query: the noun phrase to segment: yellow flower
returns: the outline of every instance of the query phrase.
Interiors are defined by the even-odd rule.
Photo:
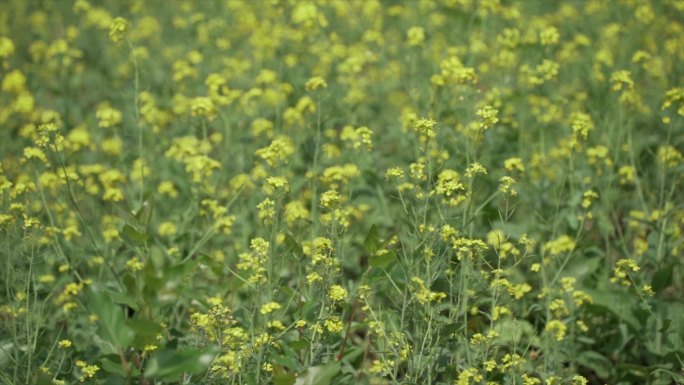
[[[275,302],[270,302],[261,306],[260,311],[261,314],[264,315],[270,314],[270,313],[279,309],[283,306]]]
[[[418,46],[423,45],[425,38],[425,30],[421,27],[410,27],[407,32],[407,42],[409,46]]]
[[[554,45],[558,43],[560,38],[560,35],[558,31],[555,27],[550,27],[548,28],[543,30],[540,34],[540,41],[542,45]]]
[[[14,70],[7,74],[5,76],[1,83],[0,89],[4,91],[11,92],[18,94],[25,90],[26,86],[26,76],[22,72],[18,70]]]
[[[395,168],[391,168],[387,169],[386,174],[386,180],[403,179],[404,177],[404,170],[399,167],[393,167]]]
[[[0,36],[0,57],[1,59],[5,59],[10,57],[14,54],[15,50],[15,47],[13,42],[10,38],[2,36]]]
[[[50,274],[45,274],[47,275],[42,275],[38,277],[39,282],[44,283],[51,283],[55,281],[55,277],[54,276]]]
[[[597,192],[596,194],[596,192],[592,190],[589,190],[583,193],[582,207],[585,209],[589,208],[593,202],[594,201],[599,197]]]
[[[79,377],[80,382],[84,382],[88,379],[92,378],[100,369],[97,365],[88,365],[84,362],[80,360],[75,361],[75,365],[81,369],[81,374],[80,379]]]
[[[339,285],[334,285],[332,286],[331,286],[328,292],[328,296],[332,301],[337,302],[342,301],[346,298],[348,293],[346,289]]]
[[[329,190],[321,194],[320,201],[321,207],[327,208],[331,208],[335,207],[339,204],[342,197],[336,190]]]
[[[433,119],[421,118],[416,122],[414,127],[414,131],[419,134],[420,142],[422,143],[426,143],[431,139],[435,138],[436,134],[435,127],[436,123]]]
[[[631,280],[629,274],[631,272],[636,272],[640,270],[640,268],[636,262],[636,261],[630,258],[624,258],[619,260],[618,260],[614,269],[614,275],[609,279],[613,283],[618,283],[624,286],[631,286]]]
[[[324,89],[328,87],[327,83],[322,77],[318,76],[314,76],[307,81],[305,85],[305,89],[308,91],[313,91],[319,89]]]
[[[657,148],[656,158],[659,164],[669,168],[673,168],[680,164],[684,161],[684,157],[681,152],[678,151],[678,149],[671,145],[662,145]]]
[[[286,178],[279,176],[274,176],[266,178],[266,182],[263,186],[263,191],[268,195],[272,195],[278,193],[287,193],[289,190],[289,184]]]
[[[515,171],[524,172],[525,170],[525,166],[523,163],[521,158],[515,157],[514,158],[510,158],[505,160],[504,163],[504,168],[508,171],[510,172]]]
[[[612,88],[611,86],[612,91],[618,91],[623,89],[623,87],[629,90],[634,87],[634,82],[631,78],[631,71],[620,70],[622,71],[617,71],[611,74],[610,81],[612,84]]]
[[[327,330],[331,333],[338,333],[342,331],[343,329],[343,324],[339,317],[338,316],[334,316],[329,318],[324,321],[324,324]]]
[[[212,119],[217,115],[217,111],[211,98],[207,97],[197,97],[192,100],[190,104],[191,112],[191,116],[203,116]]]
[[[636,174],[636,170],[634,167],[630,166],[623,166],[619,168],[618,173],[620,178],[619,183],[622,185],[630,184],[635,182],[637,177]]]
[[[24,150],[24,157],[27,159],[37,159],[47,165],[48,164],[48,160],[43,150],[37,147],[25,147]]]
[[[96,115],[98,122],[99,127],[104,128],[108,128],[116,125],[122,123],[122,113],[106,104],[102,104],[96,111]]]
[[[60,340],[58,343],[58,347],[61,348],[67,348],[72,346],[72,342],[70,340],[66,340]]]
[[[567,331],[567,327],[562,321],[558,320],[551,320],[546,324],[545,329],[548,333],[553,333],[554,337],[557,341],[562,341],[565,336]]]
[[[412,277],[411,280],[416,286],[414,293],[415,297],[420,304],[427,304],[431,302],[440,302],[446,298],[446,294],[442,292],[433,292],[428,289],[425,284],[423,280],[418,277]]]
[[[544,250],[549,252],[553,256],[559,255],[565,252],[572,251],[575,247],[575,243],[569,235],[563,235],[553,240],[545,243],[543,247]]]
[[[574,113],[571,124],[575,138],[578,139],[580,137],[585,140],[586,140],[589,134],[594,128],[594,124],[592,120],[590,115],[583,113]]]
[[[479,173],[482,174],[486,175],[487,171],[485,167],[483,166],[478,162],[473,162],[466,168],[465,175],[466,177],[470,178]]]
[[[285,204],[285,217],[286,221],[290,226],[300,220],[306,220],[310,214],[309,210],[303,202],[299,201],[293,201]]]
[[[166,221],[168,222],[163,222],[160,224],[158,229],[159,235],[163,237],[175,235],[177,231],[176,225],[172,222]]]
[[[150,352],[154,351],[158,349],[158,346],[153,344],[148,344],[146,345],[145,345],[143,350],[146,352]]]
[[[160,195],[161,194],[167,195],[172,198],[176,198],[178,196],[178,192],[175,187],[174,183],[170,181],[162,181],[158,186],[157,191]]]
[[[117,136],[115,136],[104,140],[101,145],[102,150],[104,154],[113,156],[121,154],[123,146],[123,141]]]
[[[134,272],[141,271],[144,267],[144,263],[142,263],[138,257],[133,257],[126,262],[126,267],[132,271]]]
[[[286,161],[288,157],[294,153],[295,149],[291,139],[285,136],[281,136],[273,140],[269,146],[259,149],[255,153],[255,155],[264,160],[269,166],[274,167],[280,163]]]
[[[503,193],[506,197],[507,196],[513,197],[517,195],[517,190],[513,187],[516,183],[515,179],[509,176],[505,176],[501,178],[500,179],[499,191]]]
[[[125,38],[125,34],[128,29],[128,21],[122,17],[118,17],[111,21],[109,32],[109,36],[112,41],[116,43],[120,42]]]
[[[493,127],[499,120],[498,115],[499,111],[495,108],[489,105],[477,110],[476,114],[481,118],[480,123],[479,121],[478,126],[481,130],[485,130]]]

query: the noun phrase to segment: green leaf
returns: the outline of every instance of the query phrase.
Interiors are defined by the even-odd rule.
[[[291,233],[287,233],[286,232],[284,241],[286,248],[287,246],[287,251],[291,251],[291,252],[295,253],[297,258],[301,257],[303,254],[303,249],[301,245],[294,238]]]
[[[147,363],[145,370],[145,377],[149,378],[168,379],[177,379],[182,373],[193,374],[199,374],[205,372],[214,360],[220,351],[218,347],[214,346],[205,350],[196,350],[192,349],[180,351],[167,349],[159,351],[151,357]]]
[[[612,362],[606,357],[594,351],[584,351],[577,356],[576,361],[577,363],[594,371],[600,378],[604,379],[608,379],[610,376],[610,372],[609,368],[613,366]]]
[[[310,344],[308,341],[304,340],[297,340],[290,342],[289,345],[293,350],[298,351],[304,350],[309,348]]]
[[[672,319],[664,319],[663,322],[662,326],[658,329],[658,332],[665,334],[667,334],[671,324],[672,324]]]
[[[504,345],[514,345],[522,341],[527,341],[533,346],[537,347],[541,345],[534,326],[525,320],[520,320],[504,319],[496,323],[495,329],[499,334],[496,340],[496,343]]]
[[[653,375],[661,372],[670,377],[677,384],[684,384],[684,376],[666,369],[658,368],[651,372],[651,375]],[[661,382],[664,383],[668,383],[669,385],[669,381],[667,382]]]
[[[579,254],[574,256],[563,272],[563,277],[569,276],[579,279],[589,276],[597,272],[605,259],[601,257],[590,257]]]
[[[125,371],[122,366],[120,362],[116,362],[107,358],[101,358],[100,361],[100,365],[103,370],[109,373],[114,373],[123,376],[125,376]]]
[[[31,384],[38,385],[50,385],[54,384],[51,379],[53,379],[51,375],[43,372],[39,372],[35,373],[34,371],[34,379]],[[3,384],[7,384],[9,382],[3,382]]]
[[[143,246],[148,241],[149,237],[148,235],[141,233],[129,224],[124,225],[122,230],[122,234],[125,240],[137,246]]]
[[[334,377],[339,373],[341,366],[340,362],[333,361],[321,366],[309,367],[305,373],[296,380],[295,385],[329,385]]]
[[[370,255],[374,255],[380,247],[381,243],[380,242],[378,231],[376,225],[372,225],[368,232],[368,233],[364,241],[363,248],[364,246],[365,251],[369,253]]]
[[[298,356],[297,352],[293,348],[287,344],[283,343],[281,346],[282,355],[277,354],[276,350],[272,350],[271,355],[279,357],[281,361],[279,362],[282,366],[287,367],[295,371],[299,372]]]
[[[608,289],[598,290],[594,290],[586,289],[587,293],[593,298],[593,304],[588,306],[591,308],[598,308],[607,310],[620,320],[626,324],[633,330],[640,330],[640,323],[638,319],[633,313],[632,309],[635,299],[622,292]]]
[[[284,367],[286,367],[293,370],[297,370],[298,366],[296,362],[293,358],[286,356],[278,355],[274,355],[271,357],[273,361],[274,362]]]
[[[127,374],[122,365],[118,356],[108,356],[112,359],[106,357],[100,358],[100,364],[101,368],[106,372],[118,375],[123,377],[127,377]],[[139,370],[134,366],[128,366],[131,371],[128,375],[135,376],[139,375]]]
[[[275,385],[291,385],[295,384],[296,378],[294,375],[281,373],[283,374],[277,374],[272,377],[272,383]]]
[[[673,272],[673,265],[669,265],[658,270],[654,275],[652,279],[652,283],[651,284],[654,291],[658,294],[662,292],[666,287],[670,286],[672,282]]]
[[[133,344],[138,348],[143,348],[147,345],[157,343],[157,336],[162,330],[161,326],[157,323],[150,320],[137,318],[128,319],[126,323],[136,334],[136,338]]]
[[[352,362],[363,355],[365,353],[365,349],[360,348],[356,347],[352,347],[345,352],[344,357],[344,361],[347,362]]]
[[[138,311],[139,307],[136,301],[133,297],[129,296],[124,293],[109,290],[105,290],[105,293],[117,303],[126,305],[136,311]]]
[[[181,280],[187,278],[187,276],[192,274],[195,269],[202,263],[205,263],[208,258],[202,254],[196,254],[195,257],[185,262],[174,265],[166,269],[164,273],[165,281],[172,280]]]
[[[4,341],[0,343],[0,368],[4,368],[8,367],[9,363],[12,362],[13,355],[13,351],[15,346],[13,342]]]
[[[369,265],[372,267],[376,267],[382,269],[386,268],[393,264],[396,260],[396,256],[394,252],[389,252],[382,254],[373,254],[369,259]]]
[[[89,301],[88,304],[90,311],[98,317],[98,336],[101,340],[100,347],[105,354],[117,354],[123,349],[129,346],[134,339],[135,335],[134,331],[126,325],[123,310],[120,305],[116,304],[112,299],[99,289],[91,286],[88,292]]]
[[[123,376],[116,374],[111,374],[105,381],[102,385],[126,385],[126,380]]]
[[[134,216],[138,223],[146,226],[149,222],[149,221],[152,216],[152,206],[148,198],[152,193],[147,193],[144,199],[142,206],[136,211]]]

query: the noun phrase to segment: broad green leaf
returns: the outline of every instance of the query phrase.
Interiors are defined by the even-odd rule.
[[[105,381],[102,385],[126,385],[126,379],[120,375],[116,374],[111,374]]]
[[[53,379],[52,375],[39,371],[41,372],[34,373],[34,379],[31,384],[38,385],[53,385],[52,379]],[[8,382],[0,382],[4,385],[9,383]],[[1,377],[0,377],[1,380],[3,378]]]
[[[664,319],[662,325],[658,330],[661,333],[667,334],[671,324],[672,324],[672,320],[670,319]]]
[[[341,367],[340,363],[336,361],[332,361],[322,366],[309,367],[305,373],[299,377],[295,383],[295,385],[329,385],[334,377],[339,373]]]
[[[148,197],[152,194],[148,192],[145,197],[141,208],[138,209],[134,216],[138,223],[143,225],[147,225],[152,215],[152,205],[148,199]]]
[[[506,345],[512,345],[524,343],[528,343],[537,347],[541,345],[535,329],[533,325],[524,320],[503,319],[495,324],[495,329],[499,334],[496,340],[496,343]]]
[[[369,259],[369,264],[371,267],[384,268],[388,267],[396,261],[396,256],[394,252],[388,252],[381,255],[373,254]]]
[[[295,360],[291,357],[280,355],[272,355],[271,358],[275,363],[279,364],[284,367],[286,367],[293,370],[297,370],[298,366]]]
[[[290,342],[289,345],[293,350],[298,351],[304,350],[309,348],[310,344],[308,341],[304,340],[297,340]]]
[[[149,378],[166,379],[177,379],[182,373],[193,374],[199,374],[206,371],[219,353],[219,348],[215,346],[205,350],[196,350],[192,349],[184,350],[172,350],[168,349],[160,350],[149,359],[145,368],[145,377]]]
[[[284,343],[282,345],[281,343],[282,360],[280,363],[281,365],[289,368],[296,371],[299,371],[298,356],[297,352],[289,345]],[[277,352],[273,350],[270,355],[277,356],[281,356]]]
[[[122,234],[125,240],[137,246],[142,246],[146,243],[149,238],[149,236],[138,231],[129,224],[124,225],[122,230]]]
[[[588,307],[601,308],[607,310],[620,320],[627,324],[633,330],[640,330],[640,323],[632,311],[632,307],[635,300],[631,297],[620,291],[606,289],[600,290],[593,290],[587,289],[586,291],[593,299],[593,304]]]
[[[131,308],[138,312],[139,306],[134,298],[123,293],[109,290],[104,292],[110,297],[117,303],[126,305]]]
[[[658,294],[662,292],[666,287],[670,286],[672,282],[673,272],[673,266],[669,265],[658,270],[654,275],[652,279],[652,283],[651,284],[654,291]]]
[[[298,243],[290,233],[286,233],[284,241],[288,251],[291,252],[295,253],[296,257],[299,258],[303,255],[303,249],[300,243]]]
[[[100,346],[105,354],[117,354],[123,349],[129,346],[135,337],[134,331],[126,325],[123,309],[98,288],[91,286],[88,291],[88,307],[92,313],[98,317],[98,336],[102,342]]]
[[[345,354],[344,355],[344,361],[347,362],[352,362],[363,355],[365,353],[365,349],[357,347],[353,347],[351,348],[346,350]]]
[[[565,268],[562,276],[567,276],[574,277],[578,279],[581,279],[598,271],[604,259],[600,257],[590,257],[579,253],[572,256],[572,259]]]
[[[282,374],[279,374],[273,375],[272,380],[273,385],[291,385],[295,384],[296,378],[294,375],[281,373]]]
[[[577,356],[576,361],[579,364],[583,366],[593,370],[597,375],[603,379],[608,379],[610,376],[610,369],[613,365],[611,361],[606,357],[597,352],[593,351],[584,351]]]
[[[4,368],[8,366],[12,361],[12,356],[15,344],[11,342],[2,341],[4,342],[0,342],[0,368]]]
[[[126,372],[123,367],[118,356],[108,356],[100,359],[100,365],[102,369],[106,372],[118,375],[119,376],[125,377],[127,376]],[[131,372],[127,375],[132,376],[137,376],[140,374],[139,369],[134,366],[129,365],[129,369]]]
[[[370,255],[374,255],[380,247],[381,243],[380,242],[378,231],[376,225],[372,225],[368,232],[363,244],[364,248]]]
[[[157,323],[146,319],[134,318],[127,320],[126,324],[136,333],[136,338],[133,344],[138,348],[144,348],[146,345],[155,343],[157,340],[157,336],[162,330],[161,326]]]
[[[661,368],[657,368],[650,373],[652,375],[659,373],[663,373],[667,376],[668,376],[678,384],[684,384],[684,376],[674,372],[673,371]]]

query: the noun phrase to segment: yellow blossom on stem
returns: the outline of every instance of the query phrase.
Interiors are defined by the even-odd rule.
[[[128,21],[121,17],[116,17],[111,23],[109,29],[109,36],[111,40],[115,43],[117,43],[123,40],[128,29]]]

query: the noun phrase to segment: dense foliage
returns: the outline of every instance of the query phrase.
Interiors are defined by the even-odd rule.
[[[684,171],[684,1],[508,1],[504,0],[324,1],[2,0],[0,16],[0,384],[275,384],[279,385],[384,384],[671,384],[684,381],[684,196],[681,192]]]

